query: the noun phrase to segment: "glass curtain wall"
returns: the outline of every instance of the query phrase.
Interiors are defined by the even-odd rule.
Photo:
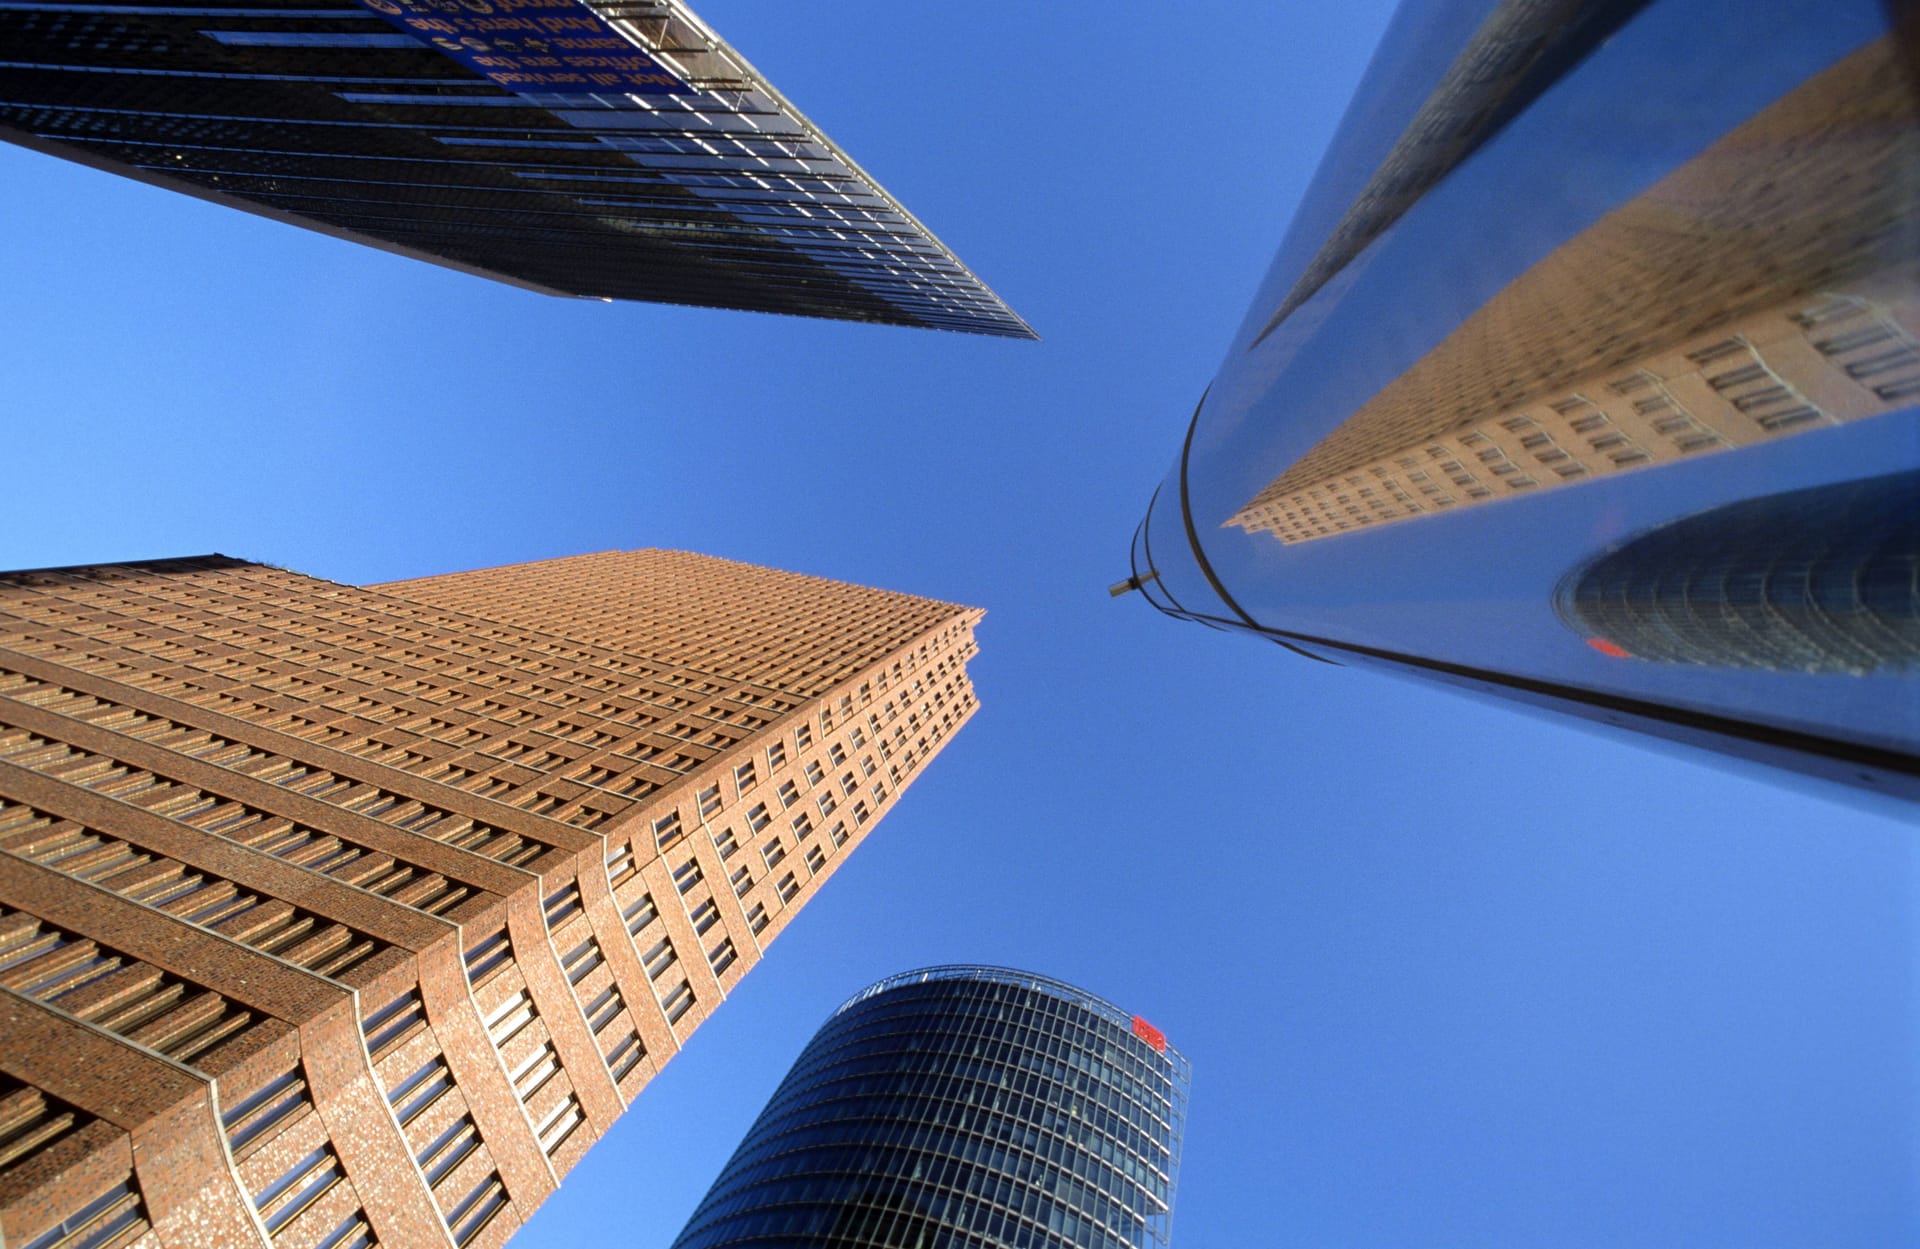
[[[984,967],[946,967],[907,973],[873,985],[842,1006],[814,1036],[676,1242],[676,1249],[771,1244],[830,1247],[1158,1249],[1168,1246],[1190,1076],[1187,1061],[1150,1025],[1070,985],[1028,973]]]
[[[1549,0],[1410,0],[1396,17],[1132,544],[1131,588],[1169,614],[1258,635],[1312,658],[1424,676],[1910,798],[1920,796],[1920,410],[1920,218],[1915,43],[1879,0],[1775,0],[1759,6],[1692,0],[1576,5]]]

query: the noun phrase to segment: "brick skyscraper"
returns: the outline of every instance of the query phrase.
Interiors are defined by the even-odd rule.
[[[219,556],[0,575],[0,1242],[34,1249],[272,1245],[279,1249],[502,1244],[712,1010],[976,706],[965,670],[979,610],[676,552],[605,553],[357,589]]]

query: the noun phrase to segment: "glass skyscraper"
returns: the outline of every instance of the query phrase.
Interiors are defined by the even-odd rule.
[[[1563,621],[1604,655],[1639,661],[1860,675],[1920,665],[1920,470],[1743,500],[1656,528],[1578,568],[1561,583],[1556,605]]]
[[[1125,581],[1168,615],[1259,636],[1314,660],[1412,675],[1893,795],[1920,799],[1920,666],[1911,662],[1893,496],[1875,513],[1849,483],[1920,469],[1920,127],[1909,41],[1878,0],[1785,1],[1739,10],[1708,0],[1407,0],[1395,18],[1135,534]]]
[[[188,4],[6,0],[0,10],[0,139],[283,222],[551,295],[720,307],[1028,338],[1036,336],[958,257],[731,46],[679,0],[209,0]]]
[[[1013,1246],[1017,1249],[1161,1249],[1168,1245],[1190,1079],[1189,1062],[1149,1023],[1066,983],[1030,973],[990,967],[956,966],[917,970],[880,981],[842,1005],[812,1039],[678,1238],[674,1249],[712,1249],[740,1245],[932,1249]]]

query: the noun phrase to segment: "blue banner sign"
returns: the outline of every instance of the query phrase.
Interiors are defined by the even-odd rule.
[[[358,0],[364,6],[491,81],[513,91],[533,93],[574,90],[602,90],[654,94],[691,94],[694,89],[671,73],[579,0]]]

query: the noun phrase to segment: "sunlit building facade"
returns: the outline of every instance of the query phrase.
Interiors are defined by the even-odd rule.
[[[1349,469],[1289,470],[1229,519],[1230,524],[1295,543],[1581,483],[1902,410],[1920,396],[1920,301],[1900,285],[1885,292],[1831,290],[1766,315],[1723,327],[1660,356],[1587,379],[1561,392],[1466,427],[1415,438],[1390,453]]]
[[[889,1249],[1165,1249],[1169,1242],[1191,1074],[1185,1058],[1149,1023],[1068,984],[1029,973],[986,967],[943,967],[905,973],[873,985],[843,1005],[814,1036],[682,1232],[674,1249],[712,1249],[771,1244],[819,1249],[883,1246]]]
[[[523,1223],[879,822],[976,707],[966,672],[978,610],[679,552],[612,552],[358,588],[218,556],[0,575],[0,1238],[33,1249],[498,1246]]]
[[[232,207],[552,295],[704,305],[1021,337],[1033,332],[935,236],[679,0],[470,0],[210,0],[184,5],[49,2],[0,4],[0,138]]]
[[[1920,799],[1920,685],[1911,664],[1839,658],[1763,662],[1651,659],[1662,651],[1644,631],[1615,638],[1591,611],[1646,590],[1624,563],[1642,534],[1672,567],[1691,539],[1722,550],[1746,500],[1789,500],[1920,465],[1920,129],[1909,41],[1872,0],[1774,8],[1738,23],[1704,0],[1581,5],[1552,0],[1408,1],[1396,17],[1133,542],[1130,574],[1114,591],[1140,590],[1165,613],[1259,636],[1311,658],[1414,675],[1875,790]],[[1796,608],[1786,558],[1762,595],[1781,624]],[[1794,551],[1818,545],[1840,510],[1808,507]],[[1691,582],[1684,614],[1705,630],[1706,585]],[[1861,554],[1834,531],[1829,573]],[[1846,595],[1821,580],[1828,604]]]

